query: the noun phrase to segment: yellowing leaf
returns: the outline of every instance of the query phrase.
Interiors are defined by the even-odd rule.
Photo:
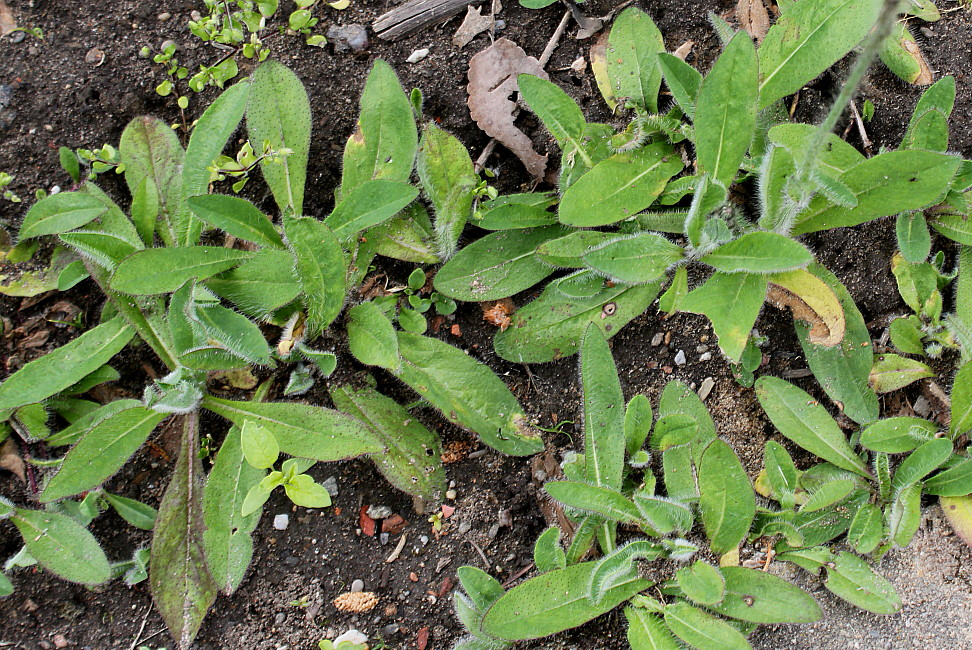
[[[767,300],[779,308],[790,307],[795,319],[806,321],[810,326],[809,339],[814,343],[830,346],[838,345],[843,339],[846,325],[843,310],[834,291],[822,280],[806,270],[800,269],[771,275]]]

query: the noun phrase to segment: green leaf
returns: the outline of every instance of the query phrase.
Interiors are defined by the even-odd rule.
[[[627,640],[632,650],[678,650],[682,647],[659,616],[640,608],[628,606],[623,610],[628,622]]]
[[[706,605],[714,605],[721,602],[725,594],[725,581],[719,570],[710,564],[701,561],[697,561],[690,566],[682,567],[675,572],[675,578],[679,587],[689,599],[697,604]]]
[[[251,83],[245,79],[226,89],[204,112],[194,127],[186,150],[182,172],[182,187],[181,194],[183,198],[207,194],[209,189],[210,174],[209,168],[222,152],[227,141],[236,130],[242,118],[250,95]],[[202,223],[191,214],[187,209],[183,209],[177,216],[177,245],[188,246],[197,244],[202,228]]]
[[[587,265],[583,258],[586,253],[610,242],[618,240],[618,234],[591,230],[576,230],[567,235],[545,242],[536,248],[537,258],[547,264],[564,268],[583,268]]]
[[[271,468],[277,461],[279,454],[279,446],[272,433],[264,427],[257,424],[253,421],[246,420],[241,427],[241,445],[243,456],[249,464],[258,469],[264,469]]]
[[[120,399],[111,402],[82,416],[60,431],[45,439],[45,444],[52,447],[73,444],[92,429],[95,425],[120,411],[141,405],[140,400],[128,399]]]
[[[457,243],[471,212],[474,197],[472,192],[480,182],[467,149],[458,139],[429,122],[424,128],[416,162],[416,169],[421,183],[435,210],[435,228],[438,254],[446,260],[455,252]]]
[[[104,552],[93,535],[73,519],[65,515],[46,511],[17,509],[11,519],[18,529],[31,556],[45,568],[65,580],[88,585],[102,584],[110,578],[110,567]]]
[[[337,408],[352,415],[370,426],[377,438],[383,442],[386,448],[385,452],[372,458],[380,472],[392,485],[408,494],[419,497],[431,503],[441,499],[446,489],[446,477],[441,461],[441,443],[438,436],[426,428],[403,407],[393,400],[368,387],[355,388],[350,385],[331,387],[331,396]]]
[[[880,542],[884,534],[883,514],[876,505],[868,503],[863,505],[856,513],[847,534],[847,543],[859,553],[869,553],[875,549]]]
[[[235,426],[230,429],[217,454],[203,493],[203,517],[206,528],[203,534],[203,545],[208,566],[219,589],[229,596],[240,586],[253,554],[253,543],[251,533],[256,529],[260,516],[257,511],[245,517],[242,513],[242,503],[248,492],[260,482],[265,473],[244,461],[240,428]]]
[[[719,345],[724,354],[734,363],[739,362],[753,326],[758,316],[766,295],[767,281],[765,277],[756,274],[742,273],[731,274],[716,273],[701,286],[691,291],[682,299],[681,310],[703,314],[709,319],[718,338]]]
[[[943,496],[939,498],[942,509],[950,525],[957,535],[968,545],[972,545],[972,495],[958,497],[947,497]]]
[[[698,470],[699,502],[703,524],[713,552],[720,555],[735,549],[748,533],[755,514],[755,496],[749,479],[733,449],[720,440],[714,440],[703,454]]]
[[[473,566],[463,566],[458,568],[456,572],[462,586],[473,602],[476,608],[484,610],[497,601],[505,592],[500,582],[487,573]]]
[[[683,164],[670,145],[658,141],[630,152],[616,154],[597,164],[569,187],[562,197],[559,213],[560,223],[578,227],[593,227],[611,224],[633,216],[651,205],[661,193],[670,178],[682,170]]]
[[[59,239],[73,248],[84,257],[92,261],[108,271],[114,270],[125,258],[141,249],[124,238],[114,234],[90,230],[79,230],[59,235]]]
[[[659,52],[657,57],[667,85],[678,105],[689,119],[694,119],[696,103],[703,79],[699,72],[681,59],[665,52]]]
[[[261,171],[282,213],[302,214],[305,181],[311,134],[311,112],[309,100],[303,85],[292,71],[278,61],[266,60],[253,72],[250,96],[246,109],[247,130],[250,141],[259,144],[268,140],[275,151],[286,146],[293,152],[277,163],[261,161]]]
[[[544,488],[552,498],[566,506],[598,514],[610,520],[628,524],[635,523],[641,519],[640,512],[634,503],[620,492],[612,488],[594,485],[577,481],[550,481],[545,484]]]
[[[927,88],[918,102],[912,115],[907,129],[902,139],[901,149],[919,149],[942,152],[948,150],[948,120],[954,106],[956,95],[956,82],[954,77],[946,76]]]
[[[699,172],[707,174],[726,187],[731,184],[754,136],[755,130],[758,89],[758,67],[755,48],[751,36],[741,31],[734,36],[702,83],[698,98],[695,119],[695,141]]]
[[[815,489],[804,502],[800,509],[800,513],[806,513],[818,511],[836,504],[844,500],[855,488],[857,484],[854,480],[848,479],[836,479],[824,483]]]
[[[405,332],[398,332],[400,352],[404,362],[394,374],[443,413],[449,421],[479,434],[484,443],[497,450],[512,455],[529,455],[543,450],[543,440],[528,423],[527,416],[505,384],[486,366],[459,350],[438,340]]]
[[[838,345],[827,345],[811,336],[815,324],[807,323],[797,319],[794,324],[806,360],[815,377],[828,396],[842,407],[844,414],[862,425],[878,418],[878,398],[867,382],[873,361],[873,350],[869,333],[864,319],[847,290],[834,275],[821,264],[813,263],[806,270],[825,284],[835,295],[842,313],[844,324],[844,334]],[[809,304],[816,291],[812,294],[803,293],[801,299]],[[814,309],[819,317],[825,309],[818,307]]]
[[[368,180],[381,179],[407,181],[412,171],[418,143],[418,136],[411,105],[391,67],[383,60],[377,58],[370,72],[360,100],[360,113],[357,130],[347,141],[343,158],[343,172],[340,196],[345,196]]]
[[[563,289],[570,286],[571,279],[555,280],[546,286],[540,297],[512,314],[510,327],[496,334],[494,345],[497,354],[505,360],[522,363],[542,363],[572,355],[579,349],[581,339],[589,324],[593,323],[608,337],[615,335],[625,325],[646,310],[659,292],[661,282],[632,286],[621,285],[607,286],[602,279],[587,272],[585,276],[594,281],[597,288],[588,295],[578,296],[566,294]]]
[[[418,196],[418,190],[412,186],[402,182],[389,180],[372,180],[364,183],[344,196],[324,222],[339,240],[348,240],[360,232],[386,221],[398,213]]]
[[[22,240],[46,235],[63,233],[83,226],[106,213],[108,209],[102,201],[78,192],[63,192],[46,197],[34,204],[28,211],[23,220],[18,236]]]
[[[78,157],[72,149],[63,146],[59,148],[59,162],[64,170],[68,173],[74,183],[80,182],[80,165]]]
[[[324,487],[314,482],[313,478],[305,474],[300,474],[284,484],[285,491],[289,499],[296,505],[309,508],[318,508],[327,507],[331,505],[330,495]]]
[[[891,485],[892,491],[898,491],[915,484],[922,480],[929,474],[940,466],[951,457],[953,450],[953,443],[946,438],[938,438],[927,441],[910,454],[899,466],[893,476]]]
[[[392,323],[374,302],[364,302],[349,310],[347,327],[349,348],[357,360],[367,365],[375,365],[394,371],[400,366],[401,360],[399,355],[398,342]]]
[[[724,621],[714,616],[694,607],[683,601],[679,601],[665,607],[664,614],[664,619],[670,630],[681,640],[696,648],[718,648],[722,650],[744,650],[753,648],[741,633]]]
[[[841,552],[831,565],[825,565],[827,572],[825,587],[837,596],[858,607],[877,614],[892,614],[900,611],[902,604],[891,583],[874,572],[864,560],[848,552]]]
[[[797,470],[792,458],[783,446],[773,440],[767,440],[764,446],[764,461],[766,477],[770,487],[772,496],[779,501],[784,508],[792,508],[794,504],[794,497],[797,487]]]
[[[610,348],[602,332],[595,326],[589,325],[582,339],[580,359],[580,368],[582,387],[586,466],[586,479],[590,484],[620,490],[624,465],[625,447],[623,397],[617,372]]]
[[[774,624],[779,623],[807,623],[819,620],[822,616],[822,610],[813,598],[801,589],[770,573],[742,567],[727,566],[720,569],[725,581],[725,595],[721,602],[709,607],[723,616],[756,623]]]
[[[13,584],[5,574],[0,573],[0,597],[8,596],[14,593],[15,589]]]
[[[936,231],[952,240],[967,246],[972,246],[972,221],[966,215],[956,215],[942,214],[936,216],[929,222]]]
[[[876,356],[869,377],[869,383],[878,394],[886,393],[899,389],[923,378],[936,376],[934,372],[926,363],[889,353]]]
[[[270,349],[260,328],[246,317],[228,308],[215,304],[207,306],[197,305],[190,316],[202,329],[210,340],[214,341],[227,351],[256,365],[267,365],[270,361]]]
[[[702,257],[701,261],[713,267],[718,271],[729,273],[739,272],[762,273],[782,272],[804,267],[813,261],[813,257],[807,249],[793,239],[776,233],[756,231],[744,235],[728,243],[720,245],[710,253]]]
[[[805,392],[783,380],[773,377],[765,376],[758,379],[755,386],[757,398],[776,428],[786,437],[802,448],[839,467],[865,477],[871,477],[867,468],[850,446],[837,424],[824,408]]]
[[[549,527],[537,539],[534,548],[534,562],[539,572],[544,573],[553,570],[566,568],[566,556],[560,544],[561,530],[556,527]]]
[[[564,236],[568,231],[560,226],[547,226],[533,229],[500,231],[490,234],[465,247],[445,264],[436,274],[434,284],[436,291],[454,299],[478,302],[508,297],[532,286],[550,275],[554,269],[540,261],[535,254],[536,248],[546,241]]]
[[[163,223],[159,225],[159,233],[166,245],[175,245],[174,218],[183,211],[182,175],[185,153],[177,135],[169,125],[154,117],[140,116],[131,121],[123,131],[118,148],[121,161],[125,169],[125,179],[132,197],[136,197],[143,187],[154,189],[158,207],[163,218]],[[154,215],[149,229],[147,220],[135,219],[135,202],[133,198],[132,216],[145,244],[150,246],[156,225]]]
[[[836,178],[867,159],[859,151],[835,134],[828,134],[825,145],[820,153],[818,163],[820,171]],[[784,147],[793,155],[798,155],[811,145],[818,134],[818,127],[810,124],[788,123],[774,126],[768,131],[768,137],[773,144]]]
[[[283,241],[269,218],[250,202],[240,198],[232,196],[212,194],[188,197],[187,205],[197,217],[237,238],[263,246],[283,248]]]
[[[883,6],[882,0],[818,0],[804,4],[797,3],[786,10],[768,32],[759,49],[760,73],[759,108],[763,109],[779,99],[796,92],[834,64],[864,39],[876,21]]]
[[[296,271],[307,306],[307,339],[312,340],[321,334],[342,311],[345,296],[347,265],[341,246],[334,234],[325,224],[311,217],[290,217],[285,215],[283,222],[288,243],[296,260]]]
[[[551,82],[529,74],[520,74],[517,78],[519,90],[524,100],[533,112],[537,115],[554,138],[562,150],[571,145],[583,156],[585,148],[580,141],[587,125],[580,107],[563,91]]]
[[[149,565],[150,588],[156,607],[161,614],[173,638],[185,649],[190,646],[217,594],[217,587],[206,564],[202,536],[204,529],[201,502],[203,488],[200,462],[197,457],[198,445],[198,412],[185,416],[180,453],[170,482],[161,501],[152,541]]]
[[[293,301],[300,294],[300,287],[294,276],[295,259],[290,251],[269,248],[257,251],[251,258],[234,268],[216,275],[205,281],[205,286],[220,296],[228,300],[244,313],[255,318],[266,318],[276,310]]]
[[[119,264],[111,278],[110,285],[113,290],[136,295],[147,295],[173,292],[190,279],[204,280],[216,274],[234,267],[253,256],[250,252],[214,246],[194,246],[190,248],[156,248],[139,251],[128,257]]]
[[[651,444],[652,448],[663,452],[671,447],[694,443],[698,438],[700,425],[694,416],[684,413],[672,413],[659,418],[652,435]]]
[[[800,214],[792,234],[796,235],[839,227],[858,225],[877,218],[911,210],[919,210],[938,201],[945,193],[961,162],[961,158],[933,152],[905,150],[883,153],[866,160],[841,175],[840,180],[851,189],[858,202],[857,207],[849,208],[832,204],[825,196],[818,196],[812,200],[807,210]]]
[[[131,219],[143,243],[147,246],[152,246],[160,209],[158,190],[154,182],[151,178],[146,177],[134,192],[131,207]]]
[[[889,453],[902,453],[912,451],[924,442],[931,440],[938,431],[938,426],[934,423],[920,418],[900,416],[880,420],[869,425],[861,431],[860,444],[865,447],[874,451]]]
[[[157,517],[157,511],[153,508],[136,500],[112,494],[108,492],[103,492],[104,497],[115,511],[128,523],[142,530],[152,530],[155,524]]]
[[[115,318],[88,331],[72,341],[30,362],[8,377],[0,386],[0,412],[18,408],[25,405],[39,402],[71,386],[101,367],[125,347],[135,333],[123,319]]]
[[[384,448],[373,432],[359,420],[336,410],[296,403],[258,403],[227,400],[206,395],[203,400],[203,407],[226,418],[241,428],[248,420],[268,429],[277,441],[280,451],[293,456],[325,462],[354,458],[363,455],[383,452]]]
[[[480,218],[475,223],[478,227],[488,230],[508,230],[556,224],[556,215],[547,209],[558,203],[559,199],[556,194],[539,192],[504,195],[480,203],[477,212]]]
[[[629,457],[643,448],[645,442],[651,430],[653,415],[650,403],[647,397],[642,394],[636,394],[627,404],[624,417],[625,453]]]
[[[691,417],[697,425],[697,434],[691,442],[691,458],[694,463],[699,464],[703,454],[711,442],[716,439],[716,432],[715,425],[705,405],[696,393],[688,386],[679,380],[672,380],[667,383],[659,401],[658,416],[660,422],[680,415]]]
[[[900,547],[905,547],[909,545],[920,527],[921,517],[921,502],[922,484],[911,484],[893,493],[892,503],[885,507],[885,518],[888,530],[887,535],[894,544]]]
[[[665,270],[684,258],[684,249],[658,234],[646,232],[608,242],[584,254],[582,259],[587,265],[619,282],[630,284],[642,284],[654,281],[664,274]]]
[[[55,475],[41,495],[41,501],[46,503],[77,494],[100,485],[117,472],[144,442],[157,425],[168,415],[141,406],[124,410],[99,422],[65,456],[59,472]]]
[[[398,315],[398,323],[405,331],[417,334],[422,334],[428,329],[428,323],[424,316],[419,312],[412,309],[402,308]]]
[[[899,248],[902,254],[907,261],[914,263],[919,263],[926,260],[931,250],[931,241],[926,220],[923,214],[919,212],[906,212],[898,215],[896,222],[896,236]]]
[[[951,421],[949,431],[950,438],[955,439],[957,436],[972,430],[972,363],[966,362],[958,372],[954,379],[950,396],[951,402]],[[4,390],[0,388],[0,395]]]
[[[572,628],[611,610],[651,584],[637,575],[628,575],[612,584],[598,605],[592,605],[588,598],[588,588],[592,574],[598,566],[598,562],[586,562],[561,569],[553,570],[531,579],[511,589],[490,607],[483,620],[482,629],[487,635],[506,640],[518,640],[539,638]]]
[[[953,497],[964,496],[972,493],[972,459],[965,458],[944,471],[940,472],[924,482],[923,493],[947,497]]]
[[[664,40],[660,31],[647,13],[635,7],[628,7],[617,16],[611,29],[606,50],[607,68],[614,96],[627,99],[626,106],[650,113],[658,112],[657,100],[661,82],[662,73],[657,54],[665,52]]]
[[[914,84],[918,83],[925,84],[930,82],[930,72],[915,38],[903,22],[899,22],[894,25],[890,34],[882,43],[879,55],[881,60],[896,76],[909,83]]]

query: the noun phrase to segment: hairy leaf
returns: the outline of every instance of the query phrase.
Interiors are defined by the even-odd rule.
[[[698,470],[699,502],[703,524],[713,552],[721,555],[737,547],[747,534],[755,514],[755,498],[750,481],[733,449],[720,440],[714,440],[703,454]]]
[[[735,274],[715,273],[702,286],[691,291],[682,299],[681,310],[703,314],[711,321],[721,349],[731,361],[738,363],[766,296],[767,282],[766,278],[758,274],[740,273]]]
[[[307,337],[310,341],[320,335],[340,313],[344,303],[347,266],[343,250],[333,232],[323,223],[311,217],[290,217],[284,216],[284,228],[288,242],[296,260],[296,270],[307,305]]]
[[[282,239],[269,218],[250,202],[238,197],[212,194],[188,197],[187,202],[188,206],[197,217],[237,238],[264,246],[279,248],[284,246]]]
[[[606,51],[607,69],[614,95],[627,100],[626,105],[652,114],[658,111],[657,101],[662,74],[657,55],[665,51],[664,41],[661,33],[649,15],[636,7],[628,7],[617,16],[611,29]]]
[[[42,566],[63,579],[87,585],[102,584],[110,578],[110,569],[107,557],[92,534],[69,516],[52,512],[34,510],[16,509],[11,519],[23,538],[27,551]]]
[[[30,208],[24,218],[19,233],[19,238],[23,240],[46,235],[63,233],[83,226],[106,213],[108,209],[102,201],[78,192],[63,192],[43,198]]]
[[[459,238],[470,215],[474,198],[473,191],[480,182],[467,149],[459,140],[430,122],[424,128],[418,151],[416,169],[423,188],[435,210],[435,229],[438,253],[445,260],[455,253]]]

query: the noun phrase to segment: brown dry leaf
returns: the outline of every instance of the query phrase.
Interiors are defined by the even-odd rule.
[[[688,40],[681,45],[672,52],[672,55],[684,61],[685,61],[688,55],[692,50],[694,46],[694,41]]]
[[[756,39],[757,43],[761,43],[769,28],[770,24],[768,12],[762,0],[738,0],[736,7],[736,19],[744,30],[752,37]]]
[[[901,44],[918,63],[920,67],[920,74],[910,83],[920,86],[930,85],[934,80],[934,76],[925,58],[918,45],[915,41],[908,39],[902,39]]]
[[[4,0],[0,0],[0,37],[5,36],[10,33],[18,27],[12,12]]]
[[[491,15],[482,15],[480,8],[470,5],[467,9],[467,13],[462,23],[453,36],[452,43],[460,48],[464,47],[470,42],[479,34],[489,29],[493,26],[494,20]]]
[[[505,146],[519,158],[533,177],[542,178],[546,169],[547,157],[540,155],[533,149],[531,139],[514,125],[514,102],[509,98],[517,89],[517,74],[532,74],[547,80],[548,76],[536,58],[527,55],[520,47],[510,40],[504,38],[498,40],[490,47],[474,55],[470,61],[468,76],[469,82],[467,87],[470,115],[482,130]]]
[[[6,440],[0,447],[0,468],[8,470],[17,476],[22,482],[26,483],[26,466],[20,454],[15,440],[11,437]]]

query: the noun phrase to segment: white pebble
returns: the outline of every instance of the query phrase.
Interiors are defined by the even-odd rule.
[[[355,579],[352,583],[350,590],[352,592],[360,592],[364,591],[364,582],[359,579]]]
[[[428,48],[424,48],[413,51],[411,55],[406,59],[407,62],[413,64],[421,61],[429,55],[430,51]]]
[[[449,489],[446,493],[446,498],[450,500],[455,500],[457,495],[457,494],[456,490]]]
[[[704,362],[708,361],[712,359],[712,353],[710,352],[706,352],[699,357],[699,361]]]
[[[686,364],[686,356],[684,350],[679,350],[674,357],[674,361],[678,366],[682,366]]]
[[[282,531],[287,529],[289,525],[289,515],[285,514],[279,514],[274,516],[273,525],[274,529]]]
[[[348,642],[357,645],[362,645],[366,644],[368,640],[368,636],[355,629],[351,629],[334,639],[334,645],[339,647],[342,642]]]

